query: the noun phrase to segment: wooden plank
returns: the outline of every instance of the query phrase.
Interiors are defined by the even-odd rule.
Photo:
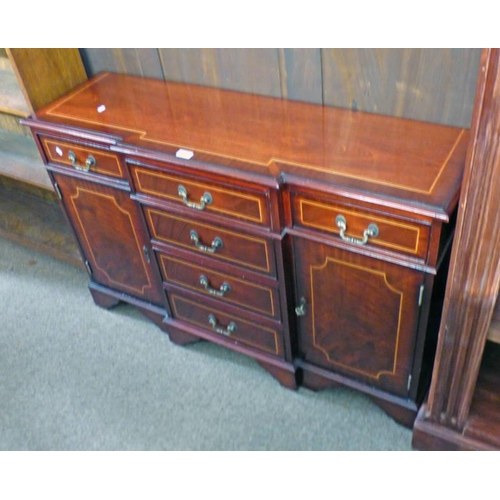
[[[215,49],[199,49],[177,48],[172,48],[168,49],[159,49],[159,53],[165,80],[169,80],[218,87],[218,78],[216,64]]]
[[[281,97],[281,91],[278,54],[277,49],[217,49],[217,60],[219,71],[219,80],[222,88],[228,88],[241,91],[277,97]]]
[[[93,75],[100,71],[110,71],[236,90],[360,110],[469,128],[470,124],[481,49],[340,49],[292,48],[284,49],[262,48],[258,49],[240,48],[163,48],[159,49],[80,49],[89,73]]]
[[[0,52],[0,113],[6,113],[25,117],[29,115],[30,110],[18,81],[12,65],[4,48],[3,51],[3,56]]]
[[[279,49],[280,63],[281,92],[283,98],[321,104],[323,99],[322,92],[321,50],[316,48],[289,48],[285,49]]]
[[[170,80],[259,94],[277,97],[281,97],[280,69],[278,49],[261,48],[255,49],[232,48],[212,49],[180,49],[159,49],[165,79]]]
[[[20,119],[18,115],[13,115],[6,113],[0,113],[0,134],[4,131],[10,132],[26,136],[32,138],[31,131],[26,127],[22,126],[19,122]]]
[[[324,104],[377,113],[428,121],[469,128],[470,124],[481,53],[481,49],[322,49],[323,85]]]
[[[206,63],[212,53],[212,49],[166,48],[160,48],[159,53],[165,80],[169,80],[204,85],[216,86],[217,82],[213,60]],[[208,72],[207,68],[214,68]]]
[[[81,48],[81,55],[90,77],[102,71],[109,71],[147,77],[152,78],[163,79],[163,75],[157,48]]]
[[[5,132],[0,132],[0,174],[17,180],[29,182],[29,183],[49,190],[53,189],[49,178],[39,154],[38,150],[32,138],[16,134]]]
[[[6,50],[26,99],[32,113],[51,102],[87,79],[85,71],[79,54],[78,49],[39,49],[13,48]]]
[[[12,68],[4,67],[6,68],[0,68],[0,112],[12,114],[22,117],[28,116],[30,112],[30,108],[26,102],[23,92],[12,69]]]

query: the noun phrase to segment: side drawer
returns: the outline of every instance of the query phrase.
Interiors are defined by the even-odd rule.
[[[145,206],[144,210],[146,218],[152,237],[160,241],[183,248],[192,250],[222,261],[227,262],[269,275],[275,276],[276,270],[274,247],[271,240],[267,238],[247,235],[196,221],[192,219],[185,218]]]
[[[279,328],[271,328],[260,323],[258,324],[238,316],[226,313],[210,306],[169,291],[169,297],[171,304],[174,319],[179,320],[212,333],[223,336],[230,340],[259,350],[280,357],[284,356],[282,333]]]
[[[266,227],[270,226],[269,194],[267,190],[255,191],[240,186],[232,188],[212,181],[201,178],[194,179],[174,173],[133,165],[129,165],[136,192],[144,194],[185,206],[195,211],[200,210],[239,219]]]
[[[292,194],[292,215],[294,225],[335,235],[354,245],[365,245],[371,247],[377,247],[414,256],[422,259],[426,259],[430,232],[430,226],[417,222],[402,220],[398,218],[371,212],[367,209],[344,204],[336,201],[331,202],[324,202],[300,195]]]
[[[56,138],[52,138],[41,136],[40,140],[49,162],[55,165],[66,167],[75,170],[94,173],[122,179],[124,176],[123,170],[117,155],[113,153],[95,148],[74,143]]]
[[[159,253],[160,268],[165,282],[176,285],[207,295],[223,302],[232,304],[277,320],[281,319],[278,290],[272,287],[255,283],[246,279],[238,278],[230,274],[217,272],[211,269],[187,262],[176,257]]]

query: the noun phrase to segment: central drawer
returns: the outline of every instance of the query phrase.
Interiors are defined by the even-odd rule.
[[[158,253],[162,275],[166,283],[177,285],[207,295],[223,302],[232,304],[269,317],[280,321],[280,313],[278,291],[275,287],[258,284],[246,279],[242,279],[228,273],[223,273],[185,261],[174,256]]]
[[[189,176],[178,174],[174,172],[164,172],[152,168],[139,166],[130,164],[130,170],[136,192],[185,206],[195,211],[203,211],[241,220],[266,227],[271,226],[269,203],[269,191],[260,187],[260,190],[253,190],[246,186],[233,187],[198,177],[194,179]]]
[[[272,240],[268,238],[240,233],[219,227],[199,222],[193,219],[181,217],[164,211],[145,206],[144,212],[153,238],[178,247],[186,248],[218,260],[226,262],[273,276],[276,276],[276,262]]]
[[[266,353],[281,357],[284,355],[282,333],[279,327],[268,326],[262,321],[257,323],[233,314],[228,313],[203,303],[193,298],[170,291],[169,295],[174,319],[179,320],[225,338],[236,343],[240,343]]]

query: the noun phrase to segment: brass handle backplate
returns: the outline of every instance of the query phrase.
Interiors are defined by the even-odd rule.
[[[205,192],[201,198],[199,204],[188,200],[188,196],[187,189],[182,185],[178,185],[178,194],[181,198],[183,202],[187,207],[192,208],[198,210],[205,210],[206,206],[212,203],[212,197],[209,192]]]
[[[347,228],[347,223],[345,217],[342,215],[337,215],[335,222],[337,226],[340,230],[340,236],[342,240],[353,244],[360,245],[364,245],[368,242],[369,238],[374,238],[378,236],[379,232],[378,226],[374,223],[370,223],[363,233],[363,237],[362,239],[349,236],[345,235]]]
[[[233,321],[232,320],[226,328],[219,326],[217,320],[213,314],[209,314],[208,318],[208,322],[214,331],[220,334],[225,336],[229,336],[237,330],[237,324]]]
[[[209,294],[219,297],[222,297],[231,290],[230,286],[227,282],[223,282],[218,290],[211,287],[209,281],[207,277],[203,275],[200,275],[199,281],[200,283],[205,289]]]
[[[201,243],[198,235],[195,230],[190,230],[190,238],[194,243],[197,249],[204,252],[211,253],[215,253],[218,249],[222,248],[223,244],[222,239],[216,236],[212,242],[210,247],[205,245]]]
[[[96,165],[96,161],[94,157],[92,155],[88,155],[88,156],[85,162],[85,166],[78,164],[78,160],[76,155],[71,149],[68,153],[68,158],[71,162],[72,166],[77,170],[80,171],[87,172],[91,169],[90,168],[95,166]]]

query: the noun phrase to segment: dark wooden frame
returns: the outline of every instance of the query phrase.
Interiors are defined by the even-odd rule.
[[[500,49],[483,49],[471,133],[470,143],[462,187],[456,232],[441,324],[434,371],[427,403],[422,407],[414,426],[413,445],[416,449],[438,450],[500,450],[500,366],[497,346],[486,342],[500,284]]]

